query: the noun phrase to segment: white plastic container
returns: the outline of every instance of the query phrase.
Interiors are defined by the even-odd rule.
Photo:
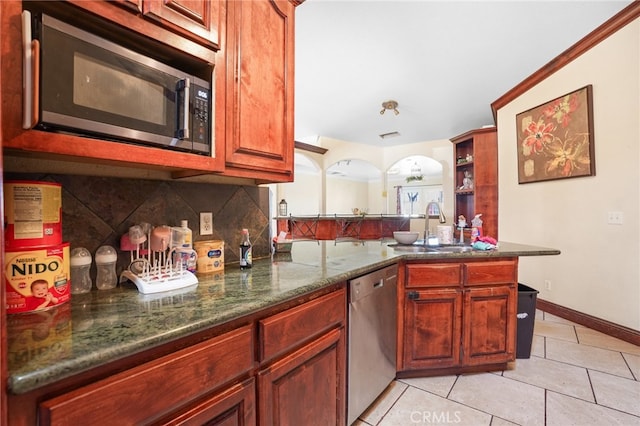
[[[192,231],[188,226],[188,220],[181,220],[181,227],[172,227],[172,238],[171,247],[173,250],[173,260],[174,266],[182,265],[182,269],[195,273],[197,266],[197,255],[192,246]]]
[[[188,226],[188,220],[181,220],[181,227],[171,227],[171,248],[183,248],[192,249],[192,230]]]
[[[92,281],[90,275],[90,269],[92,261],[92,257],[90,253],[86,248],[80,247],[72,249],[70,259],[71,283],[71,294],[81,294],[90,292],[92,287]]]
[[[112,246],[101,246],[96,252],[95,257],[95,261],[97,269],[96,286],[99,290],[105,290],[115,288],[118,280],[116,272],[117,252]]]

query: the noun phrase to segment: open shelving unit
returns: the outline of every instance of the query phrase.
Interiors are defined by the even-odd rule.
[[[491,236],[498,239],[498,188],[497,175],[498,171],[497,142],[497,131],[494,127],[472,130],[451,139],[454,146],[453,154],[455,167],[454,200],[455,223],[458,223],[458,215],[464,215],[469,228],[464,231],[470,235],[471,220],[477,213],[482,213],[483,227],[483,234]],[[474,185],[470,188],[466,188],[464,184],[465,172],[469,174]]]

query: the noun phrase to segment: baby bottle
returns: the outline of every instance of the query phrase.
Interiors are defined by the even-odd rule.
[[[96,252],[95,257],[95,261],[97,269],[96,286],[99,290],[111,289],[116,287],[117,283],[116,265],[117,259],[117,252],[113,247],[106,245],[100,247]]]
[[[92,281],[90,275],[90,269],[92,261],[92,257],[90,253],[86,248],[80,247],[72,249],[70,256],[71,284],[71,293],[76,294],[89,293],[92,287]]]

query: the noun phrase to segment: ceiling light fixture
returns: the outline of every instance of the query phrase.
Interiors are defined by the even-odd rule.
[[[399,110],[397,109],[398,105],[398,102],[393,100],[388,100],[390,101],[383,102],[382,105],[383,108],[380,112],[381,115],[384,115],[385,111],[388,110],[393,110],[393,111],[396,116],[399,114]]]

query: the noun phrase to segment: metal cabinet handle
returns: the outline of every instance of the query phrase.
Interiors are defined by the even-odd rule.
[[[409,300],[418,300],[419,298],[419,293],[416,291],[411,291],[407,293],[407,296]]]

